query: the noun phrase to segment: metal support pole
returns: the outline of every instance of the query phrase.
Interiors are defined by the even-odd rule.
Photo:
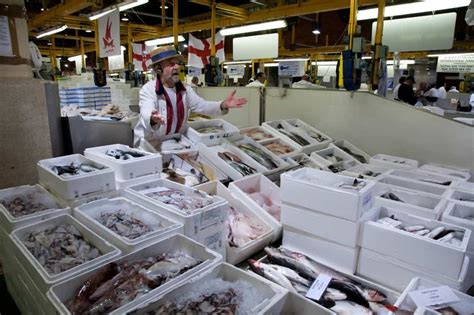
[[[128,48],[127,46],[128,54],[128,63],[129,65],[132,64],[133,55],[132,38],[132,29],[129,22],[129,24],[127,26],[127,36]]]
[[[165,26],[165,0],[161,0],[161,25],[163,29]]]
[[[356,31],[357,21],[358,0],[351,0],[350,5],[350,14],[349,27],[348,29],[350,38],[349,43],[349,49],[352,50],[353,42],[353,35],[354,35]]]
[[[51,47],[51,51],[52,53],[50,55],[51,65],[53,69],[56,67],[57,67],[56,54],[55,36],[51,36],[51,43],[52,43]]]
[[[100,56],[99,38],[99,29],[98,20],[96,20],[95,23],[95,46],[96,58],[96,62],[97,64],[100,58],[99,56]]]
[[[216,21],[216,5],[215,1],[213,1],[211,11],[211,51],[210,55],[211,57],[215,57],[216,52],[215,45],[215,39]]]
[[[82,67],[85,69],[86,68],[85,57],[84,42],[81,38],[80,42],[81,56],[82,63]]]
[[[379,67],[381,59],[380,53],[380,49],[382,42],[383,30],[384,18],[385,0],[378,0],[378,11],[377,24],[375,38],[375,42],[372,66],[371,77],[370,84],[371,82],[371,88],[377,86],[379,82]]]
[[[178,44],[178,0],[174,0],[173,3],[173,29],[174,45],[177,46]]]

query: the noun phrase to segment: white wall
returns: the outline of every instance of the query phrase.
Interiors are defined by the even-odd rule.
[[[259,125],[259,115],[260,93],[258,88],[230,87],[207,87],[205,88],[196,88],[196,93],[206,100],[213,101],[224,100],[233,90],[237,90],[236,97],[243,97],[247,99],[248,103],[241,108],[235,109],[231,109],[228,114],[222,117],[226,120],[238,127],[241,128]]]
[[[379,153],[398,155],[418,160],[422,163],[431,162],[455,165],[470,168],[474,175],[474,128],[470,126],[423,111],[402,103],[389,100],[367,93],[352,93],[344,91],[328,90],[302,90],[288,89],[285,97],[279,97],[277,88],[268,88],[266,98],[266,120],[271,120],[289,118],[299,118],[307,122],[336,139],[345,139],[360,147],[365,151],[372,155]]]

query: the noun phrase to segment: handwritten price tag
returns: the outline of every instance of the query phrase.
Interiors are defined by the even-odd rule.
[[[459,301],[459,299],[448,286],[442,286],[433,288],[419,290],[410,292],[409,295],[410,297],[417,306],[418,307],[425,307],[430,306],[450,303],[454,302]]]
[[[319,300],[323,294],[326,290],[332,278],[328,275],[322,274],[320,274],[313,283],[307,293],[306,292],[306,297],[307,297],[314,300]]]

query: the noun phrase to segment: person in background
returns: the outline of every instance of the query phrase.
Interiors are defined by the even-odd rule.
[[[314,84],[310,82],[310,77],[308,74],[304,74],[301,80],[297,82],[293,83],[292,88],[325,88],[325,87],[320,85]]]
[[[226,114],[230,108],[241,108],[248,101],[244,98],[237,98],[235,95],[236,91],[231,92],[224,101],[213,102],[204,100],[196,94],[192,88],[186,88],[179,78],[179,64],[184,58],[175,50],[174,46],[164,46],[154,49],[150,54],[153,68],[157,74],[157,79],[150,81],[144,85],[139,94],[139,103],[140,111],[139,120],[134,129],[134,147],[139,146],[142,139],[146,140],[153,143],[159,143],[174,135],[183,134],[186,130],[189,111],[209,115]]]
[[[195,75],[192,79],[190,84],[188,84],[192,87],[198,87],[199,85],[199,78],[196,76]]]
[[[407,103],[411,105],[415,105],[417,101],[417,99],[413,90],[413,84],[416,83],[414,77],[412,76],[408,76],[404,82],[400,85],[398,92],[398,99],[403,102]]]
[[[393,99],[395,100],[399,100],[398,96],[398,92],[401,85],[402,84],[405,82],[406,78],[407,77],[403,76],[399,78],[398,84],[394,87],[393,92]]]
[[[459,90],[457,90],[456,86],[451,86],[450,90],[447,92],[452,92],[459,93]]]
[[[246,87],[263,87],[265,86],[264,82],[265,84],[266,77],[264,73],[262,72],[258,72],[254,81],[246,85]]]
[[[447,97],[447,92],[445,87],[446,83],[437,82],[436,86],[438,93],[437,92],[438,96],[436,96],[440,99],[446,99]]]

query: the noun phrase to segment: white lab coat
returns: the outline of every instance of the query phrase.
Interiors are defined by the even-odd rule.
[[[437,89],[438,93],[438,98],[442,99],[446,99],[447,97],[447,93],[445,88],[443,87],[445,86],[441,86],[441,87]]]
[[[326,88],[323,86],[317,85],[305,80],[301,80],[292,84],[292,88]]]
[[[398,83],[393,90],[393,98],[394,100],[398,100],[398,92],[401,85],[402,84]]]
[[[258,80],[256,80],[246,85],[246,87],[264,87],[265,85]]]
[[[135,147],[139,145],[141,139],[145,139],[149,142],[154,142],[170,138],[171,135],[166,135],[166,123],[159,126],[151,126],[150,122],[151,112],[156,109],[160,115],[164,117],[165,122],[168,114],[167,111],[166,101],[163,95],[158,96],[155,91],[156,80],[152,80],[144,85],[140,91],[139,96],[139,103],[140,111],[139,120],[134,129],[134,145]],[[183,101],[185,108],[185,115],[183,124],[178,133],[183,134],[187,127],[187,119],[189,115],[189,111],[209,115],[218,115],[223,113],[220,108],[221,101],[215,102],[207,101],[198,96],[192,88],[188,86],[184,92],[183,90]]]

